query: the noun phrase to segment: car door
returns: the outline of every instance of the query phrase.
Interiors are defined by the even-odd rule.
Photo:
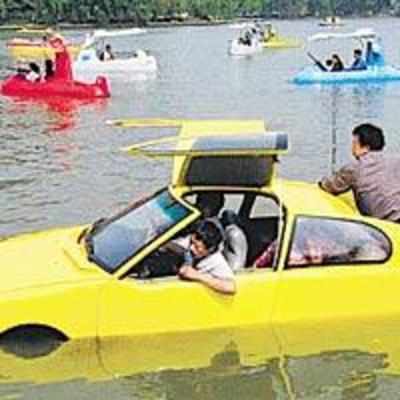
[[[182,201],[174,198],[174,189],[163,191],[108,225],[105,229],[93,237],[92,246],[95,250],[95,259],[104,265],[115,266],[114,278],[104,287],[100,295],[98,333],[100,337],[107,336],[141,335],[188,331],[207,330],[265,324],[271,316],[277,280],[275,271],[270,270],[249,272],[242,272],[236,276],[237,292],[234,296],[220,294],[205,287],[201,283],[183,281],[174,276],[164,278],[144,279],[137,272],[141,266],[148,264],[153,256],[157,255],[160,265],[164,260],[165,244],[185,231],[188,225],[194,222],[199,216],[199,212]],[[126,259],[124,250],[133,248],[138,249],[136,253],[130,252],[132,258],[117,268],[121,260]],[[138,238],[150,240],[147,246],[141,247]],[[157,237],[157,232],[163,232],[162,236]],[[263,308],[260,313],[260,302]]]
[[[149,252],[149,247],[156,245],[151,243],[135,256],[135,260],[117,272],[116,279],[107,286],[102,293],[100,301],[99,337],[121,335],[142,335],[254,327],[269,324],[273,307],[277,282],[276,272],[271,270],[244,272],[236,276],[237,292],[234,296],[224,295],[211,290],[198,283],[181,281],[176,277],[140,281],[129,276],[129,268],[134,268]],[[131,154],[152,157],[172,157],[174,161],[174,169],[172,179],[172,186],[177,198],[186,190],[211,187],[228,188],[249,187],[258,189],[269,185],[273,179],[277,155],[287,151],[287,137],[284,133],[272,132],[247,133],[235,130],[233,123],[222,134],[218,130],[196,135],[188,135],[135,145],[127,149]],[[180,232],[176,231],[166,233],[156,241],[161,245]]]
[[[273,318],[275,323],[279,326],[279,333],[287,348],[309,342],[312,337],[316,338],[328,348],[337,345],[340,337],[360,336],[360,331],[387,318],[397,318],[399,311],[397,299],[400,281],[399,270],[392,265],[397,254],[388,236],[380,229],[366,222],[329,218],[303,216],[296,219],[289,245],[288,254],[281,264],[280,277],[276,311]]]
[[[99,336],[140,335],[212,330],[217,329],[240,328],[260,325],[265,326],[269,324],[273,307],[277,281],[277,275],[273,270],[253,272],[244,272],[236,275],[237,292],[234,296],[221,294],[205,287],[200,283],[183,281],[176,277],[159,278],[146,280],[140,280],[128,277],[110,282],[101,294],[100,301]]]

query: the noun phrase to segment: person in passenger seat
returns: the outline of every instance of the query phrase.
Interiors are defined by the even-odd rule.
[[[220,220],[225,233],[225,241],[222,253],[226,258],[228,263],[234,272],[246,267],[248,248],[248,242],[245,233],[240,227],[240,223],[238,215],[233,210],[224,210]]]
[[[225,198],[223,193],[217,192],[202,192],[197,195],[196,202],[195,206],[202,212],[202,218],[209,218],[218,217],[218,215],[225,203]]]

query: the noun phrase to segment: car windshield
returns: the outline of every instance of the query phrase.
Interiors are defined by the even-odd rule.
[[[122,265],[140,251],[144,247],[189,215],[191,211],[172,197],[167,189],[158,193],[151,198],[145,201],[137,203],[126,211],[114,218],[109,222],[89,233],[86,239],[90,260],[96,263],[108,272],[113,273]]]

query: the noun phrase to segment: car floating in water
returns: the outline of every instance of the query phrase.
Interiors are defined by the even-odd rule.
[[[323,191],[315,184],[281,179],[276,176],[277,158],[288,150],[287,134],[265,130],[264,121],[213,121],[123,120],[114,123],[122,127],[172,126],[181,127],[179,136],[135,145],[124,150],[136,156],[172,157],[174,163],[172,179],[168,186],[145,199],[141,199],[114,216],[97,221],[93,225],[57,229],[5,238],[0,243],[0,253],[3,276],[0,284],[1,298],[0,343],[29,337],[33,340],[49,337],[61,340],[89,337],[101,338],[219,330],[231,328],[290,326],[299,321],[309,325],[352,320],[386,319],[398,316],[399,310],[397,299],[400,281],[400,225],[360,215],[350,197],[336,197]],[[233,296],[218,293],[198,283],[180,280],[176,275],[145,277],[140,273],[146,266],[160,267],[164,264],[178,262],[175,254],[169,254],[165,244],[188,231],[202,216],[195,199],[203,192],[223,194],[225,200],[224,209],[235,213],[248,242],[245,267],[235,273],[237,293]],[[254,267],[261,254],[275,247],[274,255],[264,268]]]

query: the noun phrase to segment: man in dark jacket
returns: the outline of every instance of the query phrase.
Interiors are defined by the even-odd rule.
[[[368,123],[357,126],[353,131],[352,153],[355,158],[354,162],[344,166],[332,176],[323,178],[319,183],[320,187],[327,192],[337,195],[345,192],[351,189],[353,191],[358,208],[362,214],[396,222],[400,222],[400,157],[391,156],[393,157],[386,156],[382,150],[385,145],[385,141],[383,131],[378,127]]]
[[[367,65],[362,55],[362,50],[360,49],[355,49],[353,55],[354,53],[354,59],[353,63],[350,68],[351,71],[367,70]]]

